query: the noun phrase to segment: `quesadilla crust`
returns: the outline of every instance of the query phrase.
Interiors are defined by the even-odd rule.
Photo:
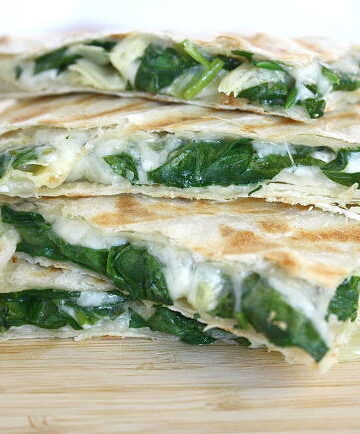
[[[282,143],[305,144],[311,146],[330,142],[332,146],[342,147],[360,144],[360,105],[353,105],[345,111],[331,113],[310,125],[297,122],[289,119],[272,116],[262,116],[253,113],[233,112],[226,112],[188,104],[170,105],[145,99],[127,98],[120,99],[113,96],[90,94],[73,94],[54,97],[43,97],[16,102],[5,102],[6,108],[0,112],[0,133],[42,126],[64,128],[76,128],[85,129],[113,127],[121,128],[124,132],[145,131],[167,131],[172,132],[191,131],[195,132],[204,130],[226,135],[242,134],[247,137],[272,141]],[[308,143],[311,136],[312,144]]]

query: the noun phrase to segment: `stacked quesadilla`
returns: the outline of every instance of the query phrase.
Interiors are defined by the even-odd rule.
[[[18,53],[12,40],[3,40],[0,61],[0,91],[3,97],[36,97],[19,101],[2,100],[0,110],[0,273],[0,339],[23,337],[84,337],[110,335],[178,339],[188,343],[207,344],[220,340],[281,351],[289,361],[328,368],[335,360],[355,357],[358,337],[360,274],[359,212],[360,156],[360,87],[359,50],[353,47],[336,49],[323,41],[299,40],[277,40],[263,36],[248,38],[222,36],[213,41],[174,39],[167,36],[133,33],[79,38],[48,47],[32,44],[32,50]]]

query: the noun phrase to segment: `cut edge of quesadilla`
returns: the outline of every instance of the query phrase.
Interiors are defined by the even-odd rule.
[[[175,106],[135,99],[118,99],[111,97],[88,95],[75,95],[24,102],[19,104],[7,103],[0,115],[0,193],[12,196],[28,197],[45,196],[90,196],[124,193],[141,193],[158,197],[176,197],[202,199],[227,200],[249,196],[293,204],[314,205],[322,209],[341,212],[359,220],[360,181],[360,107],[356,104],[350,111],[334,113],[319,120],[316,126],[252,114],[225,112],[183,105]]]
[[[344,217],[324,214],[318,211],[294,209],[285,205],[259,204],[257,200],[225,204],[200,202],[195,208],[184,201],[176,200],[171,201],[121,196],[117,198],[57,199],[42,201],[10,201],[2,206],[3,238],[12,240],[5,263],[13,256],[34,264],[82,270],[100,278],[117,289],[122,295],[132,301],[161,305],[166,311],[173,310],[207,325],[204,330],[220,329],[246,339],[254,346],[262,346],[282,352],[288,361],[316,366],[324,370],[337,360],[339,352],[356,330],[360,282],[358,253],[358,224],[346,222]],[[285,220],[290,226],[285,230]],[[254,226],[264,229],[254,231]]]
[[[170,310],[166,307],[138,301],[130,301],[108,282],[91,273],[71,267],[56,267],[50,262],[27,260],[24,256],[15,254],[7,263],[2,256],[0,295],[0,340],[27,338],[73,338],[77,340],[106,336],[115,337],[138,337],[154,339],[180,340],[189,344],[200,345],[210,344],[220,340],[229,343],[246,344],[245,340],[219,329],[206,330],[204,325],[196,320]],[[6,234],[1,238],[2,255],[8,256],[11,243]]]
[[[37,95],[84,91],[106,92],[122,95],[144,96],[169,101],[184,101],[222,108],[238,109],[280,115],[303,121],[320,118],[325,112],[359,100],[360,72],[358,64],[360,55],[358,47],[334,47],[329,41],[277,39],[261,34],[250,37],[231,35],[220,36],[212,41],[202,41],[176,38],[166,35],[135,33],[91,36],[69,40],[52,50],[47,49],[13,56],[6,48],[11,42],[4,42],[3,54],[0,62],[1,92],[8,95],[29,96],[29,92]]]

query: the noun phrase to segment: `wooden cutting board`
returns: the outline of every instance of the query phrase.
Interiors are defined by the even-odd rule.
[[[39,433],[165,433],[217,433],[260,432],[272,433],[293,432],[360,432],[360,361],[336,366],[327,374],[321,376],[305,368],[286,365],[279,354],[220,344],[204,347],[196,347],[174,342],[155,342],[137,339],[100,339],[75,343],[69,340],[31,341],[14,341],[0,344],[0,432],[8,434]]]

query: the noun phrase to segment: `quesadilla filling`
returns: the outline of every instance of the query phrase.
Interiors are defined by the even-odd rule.
[[[114,187],[118,191],[141,191],[147,194],[146,186],[163,186],[175,190],[180,197],[183,191],[196,194],[201,191],[201,197],[213,199],[215,190],[220,188],[224,198],[252,195],[261,197],[261,187],[278,183],[303,184],[317,189],[321,185],[333,192],[334,197],[354,184],[358,187],[360,183],[360,148],[346,148],[334,149],[324,146],[318,147],[263,142],[247,138],[217,137],[208,138],[204,133],[182,135],[165,132],[135,132],[130,136],[123,136],[117,130],[108,129],[99,134],[93,130],[68,131],[61,129],[38,128],[6,134],[0,141],[0,146],[3,150],[0,154],[0,193],[27,197],[38,193],[51,194],[48,189],[69,188],[77,183],[86,183]]]
[[[123,314],[125,307],[125,299],[132,303],[144,301],[153,302],[155,311],[144,318],[140,312],[130,313],[130,327],[144,327],[163,332],[172,333],[187,341],[194,339],[190,337],[195,332],[194,343],[208,343],[214,338],[204,326],[175,312],[181,306],[189,315],[194,316],[201,322],[216,323],[257,345],[268,345],[278,347],[295,347],[302,350],[317,362],[324,358],[335,341],[337,334],[351,330],[355,327],[357,315],[360,284],[360,277],[354,276],[347,279],[333,292],[299,279],[292,278],[266,263],[246,264],[235,262],[224,263],[206,260],[166,242],[150,240],[140,234],[120,232],[113,234],[103,232],[83,220],[19,209],[4,204],[1,209],[3,226],[2,230],[16,238],[16,252],[24,258],[34,258],[38,261],[50,260],[59,263],[69,264],[95,273],[111,282],[117,290],[109,293],[100,293],[93,297],[74,292],[67,293],[51,290],[33,291],[2,295],[1,299],[3,328],[25,324],[32,324],[40,327],[53,326],[87,327],[105,318],[112,318]]]
[[[205,331],[205,325],[194,319],[188,318],[179,313],[160,306],[143,306],[139,303],[128,302],[120,291],[71,291],[49,288],[29,289],[21,291],[8,293],[0,293],[0,335],[10,331],[24,332],[34,330],[56,330],[59,336],[71,336],[71,331],[85,330],[92,335],[100,335],[103,329],[105,334],[119,334],[130,329],[142,329],[152,337],[157,337],[156,333],[151,334],[151,332],[160,332],[178,337],[182,341],[190,344],[199,345],[210,344],[219,339],[247,345],[246,339],[241,339],[225,331],[214,328]]]
[[[359,60],[354,53],[334,64],[326,64],[317,60],[302,66],[294,66],[247,51],[235,49],[217,53],[214,47],[198,47],[187,40],[177,43],[147,35],[130,35],[119,40],[113,39],[100,39],[69,45],[17,64],[13,72],[15,78],[20,84],[41,90],[45,88],[45,82],[56,86],[60,84],[73,88],[80,87],[112,92],[137,91],[159,95],[165,95],[184,100],[235,106],[238,99],[261,107],[267,112],[275,108],[296,118],[299,113],[313,119],[323,116],[327,100],[330,94],[337,91],[350,92],[357,90],[360,86],[360,69]],[[229,104],[229,98],[235,101]]]

